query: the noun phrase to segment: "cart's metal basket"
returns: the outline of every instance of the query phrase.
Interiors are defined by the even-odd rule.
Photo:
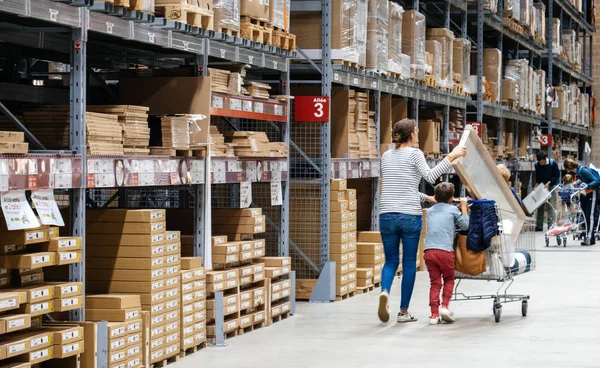
[[[485,255],[487,267],[485,272],[476,276],[471,276],[457,272],[455,278],[462,279],[494,280],[500,282],[508,280],[517,275],[535,270],[535,220],[529,217],[523,218],[509,211],[503,211],[496,208],[499,221],[500,234],[492,239],[492,245],[485,251]]]

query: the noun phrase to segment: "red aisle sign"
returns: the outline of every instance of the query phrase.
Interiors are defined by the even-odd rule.
[[[476,132],[479,138],[482,138],[482,122],[468,122],[467,125],[471,125],[473,130]]]
[[[548,147],[552,146],[553,142],[552,141],[552,135],[550,134],[544,134],[540,136],[540,143],[542,147]]]
[[[294,122],[329,122],[329,105],[330,101],[329,97],[323,96],[295,96],[295,111]]]

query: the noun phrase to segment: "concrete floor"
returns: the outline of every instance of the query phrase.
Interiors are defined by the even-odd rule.
[[[297,367],[416,367],[420,368],[473,367],[559,367],[563,368],[600,367],[600,320],[598,316],[600,301],[600,245],[584,249],[573,242],[566,248],[542,248],[543,240],[538,237],[537,271],[516,278],[511,291],[515,293],[527,293],[531,295],[528,317],[521,317],[521,304],[504,304],[501,323],[494,323],[491,300],[458,302],[451,305],[459,320],[453,325],[428,326],[428,277],[426,272],[419,272],[410,310],[419,317],[419,322],[408,324],[381,324],[376,317],[377,291],[358,296],[345,301],[327,304],[298,303],[295,316],[273,325],[227,341],[228,347],[209,347],[175,364],[173,368],[228,367],[292,368]],[[464,283],[463,292],[476,293],[492,293],[498,284],[472,281]],[[391,302],[394,311],[399,305],[399,282],[395,279]]]

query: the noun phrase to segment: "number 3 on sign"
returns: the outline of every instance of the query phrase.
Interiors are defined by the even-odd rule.
[[[544,134],[540,136],[540,144],[541,146],[546,147],[552,146],[552,135],[550,134]]]
[[[324,113],[323,109],[324,107],[322,102],[315,102],[315,107],[316,111],[313,115],[317,118],[319,118],[323,117]]]
[[[330,100],[328,96],[295,96],[295,111],[294,118],[296,122],[329,122],[329,106]]]

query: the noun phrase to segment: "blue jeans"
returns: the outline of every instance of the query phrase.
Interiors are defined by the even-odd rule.
[[[399,253],[400,242],[402,239],[403,251],[403,258],[402,263],[403,273],[401,285],[401,298],[400,309],[404,310],[408,309],[414,286],[416,273],[416,260],[422,223],[422,217],[420,216],[397,213],[386,213],[380,215],[380,230],[385,252],[385,264],[382,273],[382,291],[390,291],[392,283],[399,265]]]

